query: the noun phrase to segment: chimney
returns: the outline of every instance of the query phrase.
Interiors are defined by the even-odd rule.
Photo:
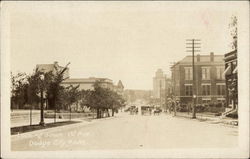
[[[197,62],[200,62],[200,54],[197,54]]]
[[[210,54],[210,62],[214,62],[214,53],[212,51]]]

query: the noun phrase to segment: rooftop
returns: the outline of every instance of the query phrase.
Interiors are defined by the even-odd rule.
[[[198,62],[211,62],[210,59],[210,55],[199,55],[198,56],[200,56],[200,61]],[[224,55],[214,55],[214,62],[219,62],[224,61]],[[192,62],[192,57],[193,56],[189,55],[185,57],[180,61],[178,62],[183,63],[188,62]],[[195,63],[196,61],[197,63],[197,54],[194,59]]]
[[[73,78],[67,79],[61,83],[93,83],[97,81],[98,80],[100,80],[102,82],[112,83],[112,80],[107,78],[99,78],[92,77],[88,78]]]

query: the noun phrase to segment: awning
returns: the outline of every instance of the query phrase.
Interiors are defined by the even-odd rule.
[[[231,67],[231,65],[229,65],[225,70],[223,73],[223,77],[224,76],[228,74]]]
[[[233,71],[233,75],[234,74],[238,72],[237,69],[237,65],[236,67]]]

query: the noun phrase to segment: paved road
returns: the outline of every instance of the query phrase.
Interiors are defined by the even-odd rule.
[[[53,128],[35,132],[12,136],[12,150],[33,150],[31,151],[40,150],[74,150],[105,149],[141,149],[170,148],[227,148],[237,146],[238,134],[237,128],[225,126],[218,124],[213,124],[190,119],[173,117],[172,116],[163,114],[158,116],[148,116],[121,114],[113,118],[108,118],[75,124],[61,127]]]

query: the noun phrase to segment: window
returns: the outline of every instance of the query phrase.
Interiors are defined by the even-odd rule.
[[[205,104],[207,104],[211,102],[211,99],[202,99],[202,103]]]
[[[192,80],[193,78],[193,74],[192,67],[186,67],[184,68],[185,70],[185,80]]]
[[[223,98],[217,98],[217,102],[220,103],[225,103],[225,99]]]
[[[209,84],[204,84],[206,85],[202,85],[202,95],[210,95],[210,94],[211,90],[210,92],[211,88],[211,85]]]
[[[193,89],[192,85],[185,85],[185,95],[188,96],[192,96],[193,94],[193,90],[191,89]]]
[[[208,67],[202,67],[202,80],[209,80],[210,78],[210,68]]]
[[[225,79],[225,76],[223,75],[224,69],[225,71],[224,67],[216,67],[216,73],[217,71],[216,75],[217,73],[217,79]]]
[[[216,85],[217,89],[217,95],[225,95],[225,89],[226,89],[224,84],[218,84]]]

